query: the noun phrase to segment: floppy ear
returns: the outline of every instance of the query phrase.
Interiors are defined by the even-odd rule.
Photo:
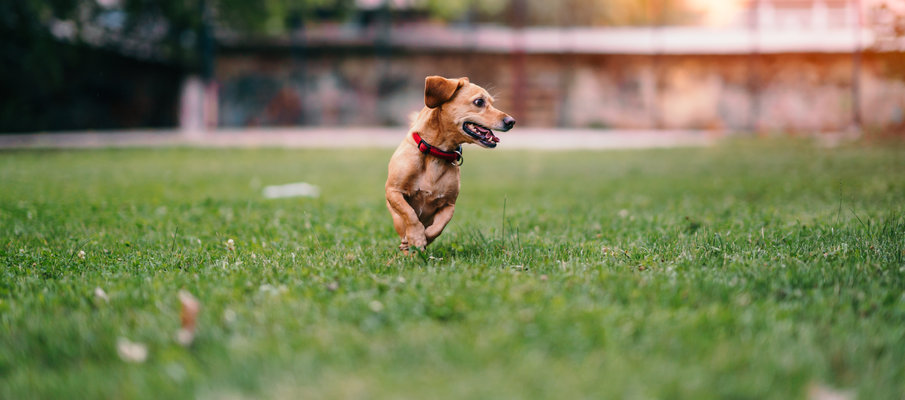
[[[430,108],[435,108],[452,98],[457,89],[468,83],[469,79],[465,77],[457,79],[449,79],[438,76],[429,76],[425,78],[425,105]]]

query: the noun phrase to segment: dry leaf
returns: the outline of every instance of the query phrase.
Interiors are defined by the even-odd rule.
[[[197,327],[197,317],[200,310],[200,303],[192,294],[185,290],[181,290],[178,295],[181,305],[181,327],[177,333],[177,342],[184,346],[188,346],[193,342]]]

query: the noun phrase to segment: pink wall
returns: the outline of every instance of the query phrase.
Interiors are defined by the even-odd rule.
[[[546,126],[620,128],[658,128],[820,132],[849,130],[854,124],[853,58],[852,54],[687,55],[631,55],[533,54],[525,55],[443,52],[396,53],[380,60],[368,51],[307,53],[304,63],[287,52],[224,54],[218,58],[216,76],[220,84],[219,114],[221,126],[269,125],[405,125],[409,114],[421,107],[424,75],[466,76],[494,92],[499,106],[516,115],[523,126]],[[898,54],[865,54],[859,76],[861,116],[865,128],[905,131],[905,83],[896,74]]]

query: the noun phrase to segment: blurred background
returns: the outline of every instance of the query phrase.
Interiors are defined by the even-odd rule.
[[[410,113],[423,107],[423,80],[426,75],[467,76],[492,91],[500,107],[518,118],[520,126],[592,129],[681,129],[729,132],[905,132],[905,0],[310,0],[18,0],[0,2],[0,133],[161,128],[192,133],[228,128],[271,127],[404,126]]]

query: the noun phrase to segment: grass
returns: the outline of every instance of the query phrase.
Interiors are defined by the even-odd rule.
[[[905,151],[901,146],[820,149],[802,143],[729,144],[709,149],[590,152],[467,151],[458,212],[444,235],[420,257],[401,258],[382,196],[388,150],[208,150],[184,149],[2,152],[0,165],[0,398],[548,398],[779,399],[806,398],[814,385],[870,399],[902,399],[905,392]],[[180,288],[191,292],[202,302],[198,336],[189,348],[176,344]],[[262,186],[305,181],[322,187],[319,199],[263,199]],[[150,354],[144,363],[125,363],[116,352],[118,337],[145,344]],[[109,302],[94,296],[95,287],[105,290]]]

